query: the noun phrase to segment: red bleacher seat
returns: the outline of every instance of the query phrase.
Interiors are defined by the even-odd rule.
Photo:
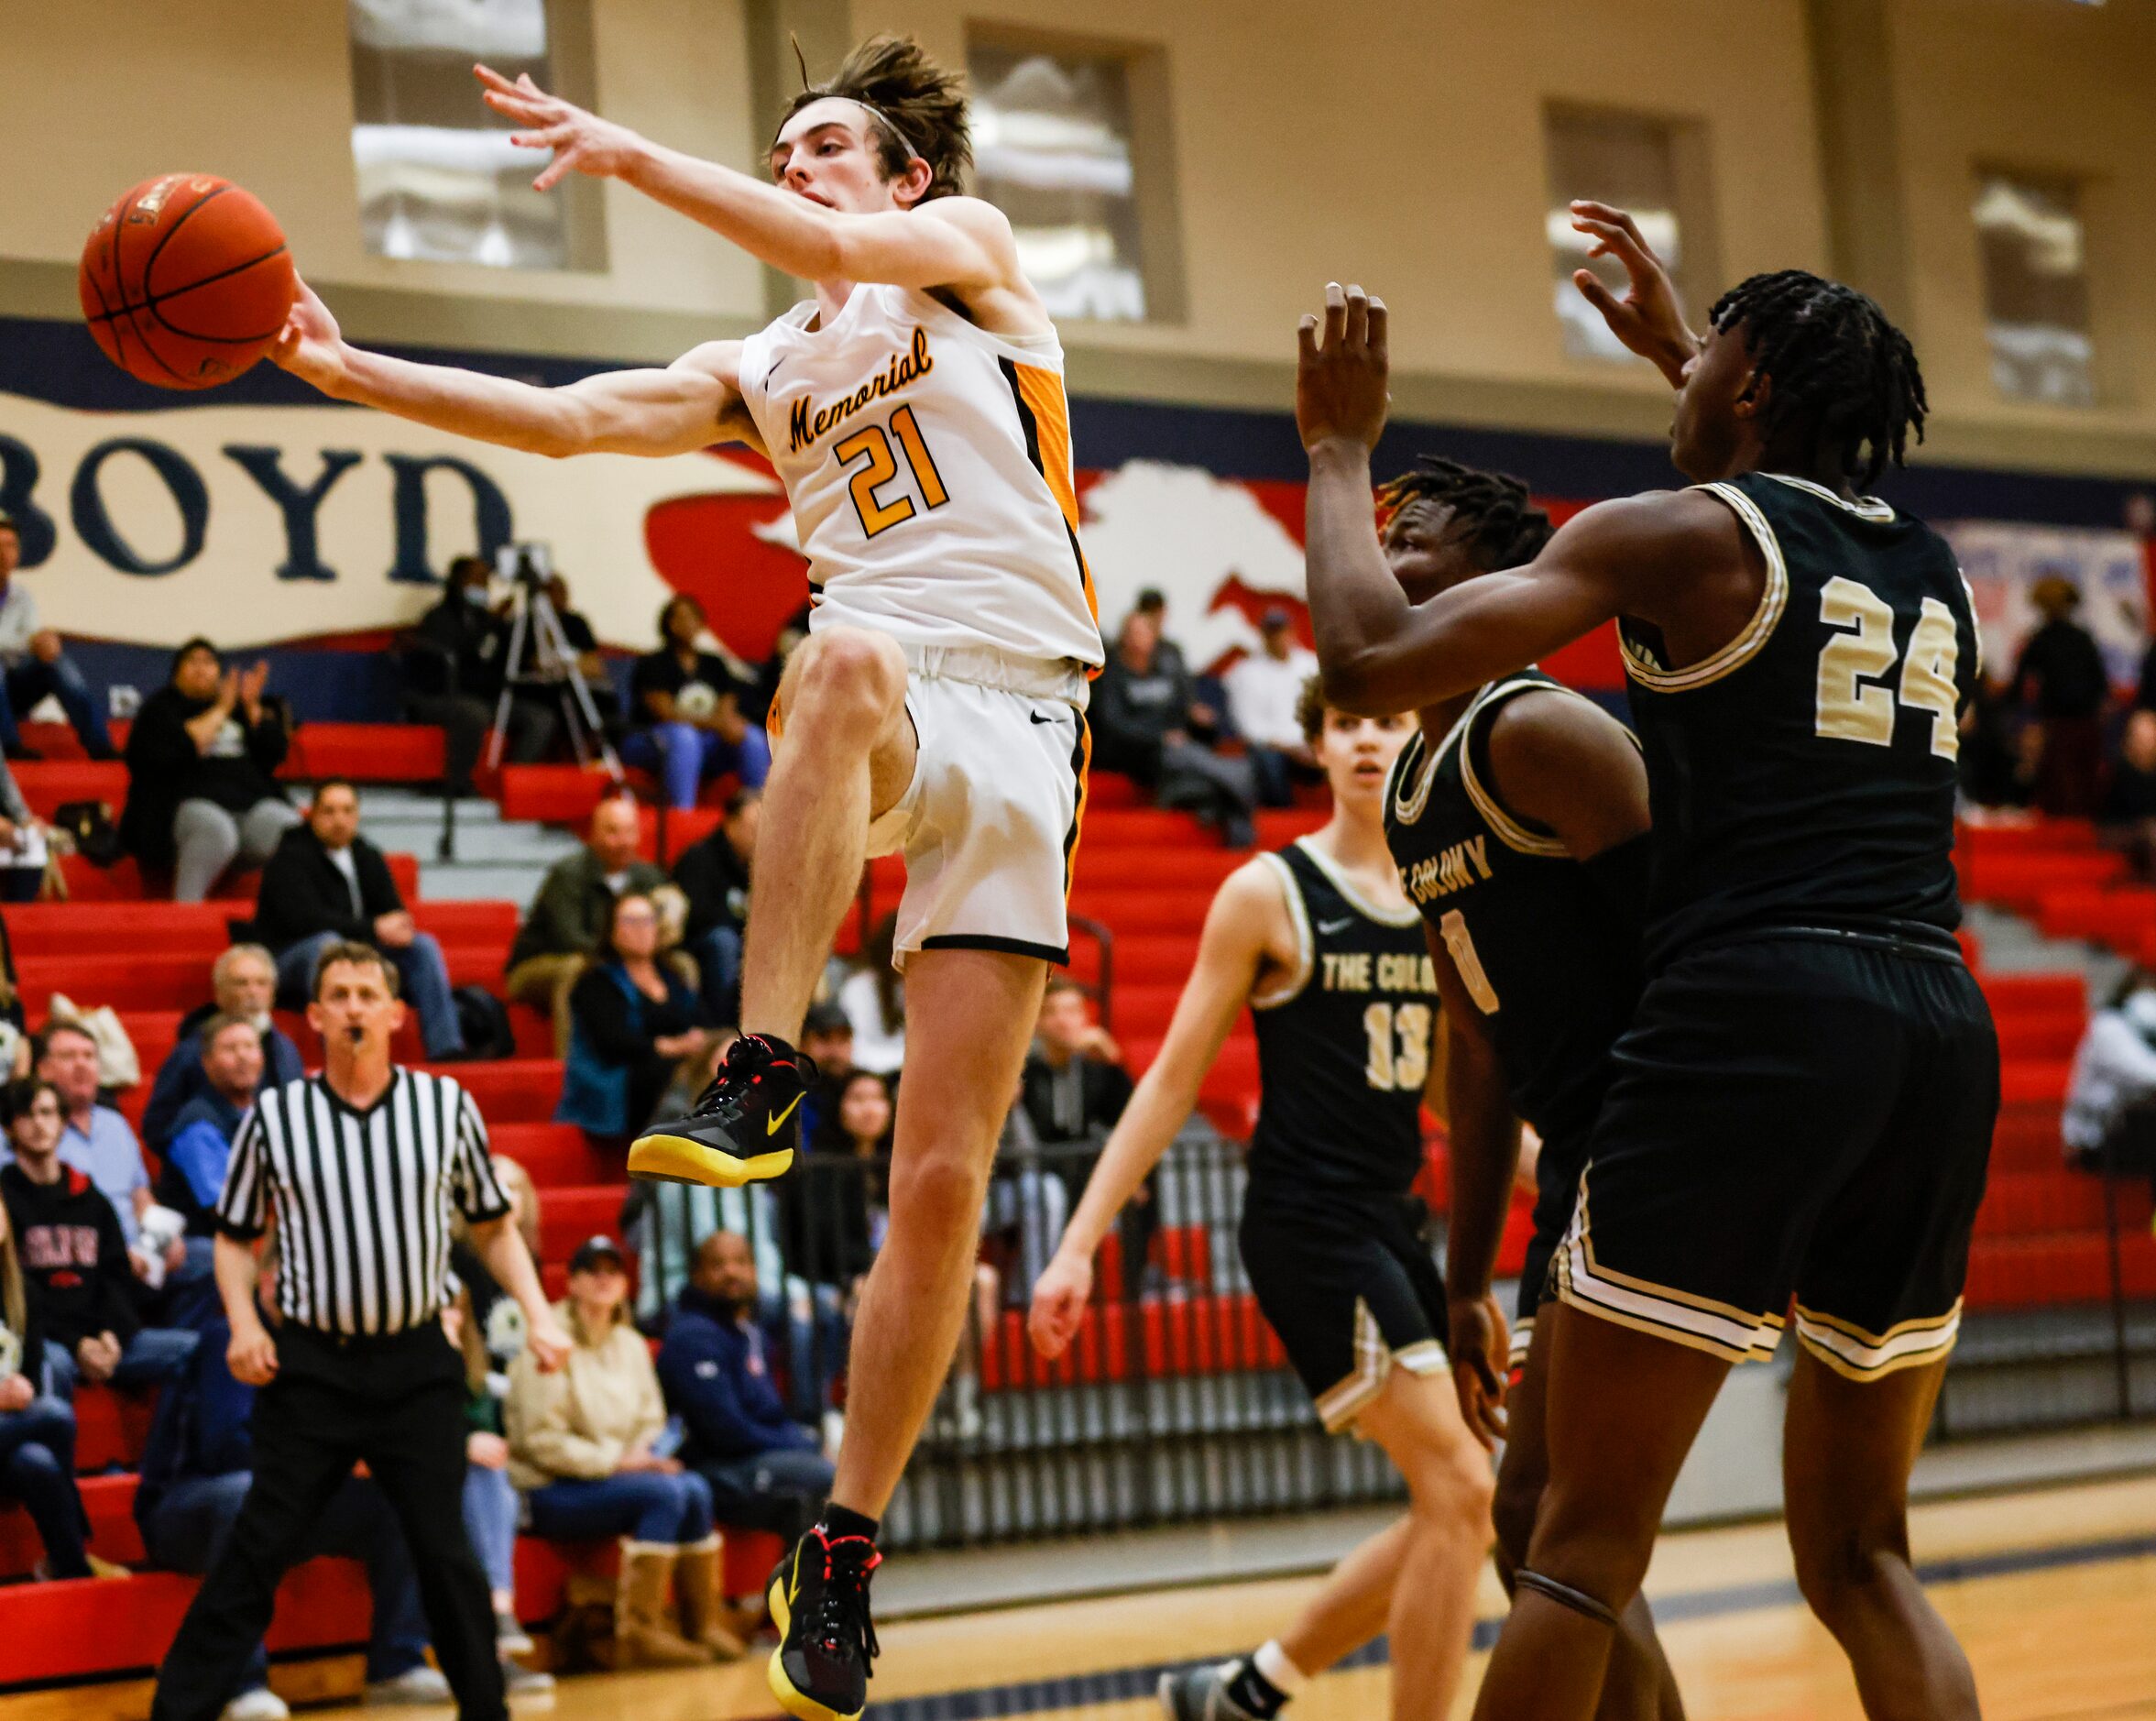
[[[357,782],[426,783],[439,780],[444,772],[444,740],[442,729],[431,725],[331,722],[306,722],[297,728],[279,776],[309,780],[339,775]]]

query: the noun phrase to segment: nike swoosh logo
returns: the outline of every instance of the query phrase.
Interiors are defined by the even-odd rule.
[[[1329,936],[1345,930],[1353,924],[1353,916],[1331,922],[1319,921],[1318,928],[1320,933]]]
[[[799,1104],[803,1095],[797,1094],[786,1108],[767,1123],[767,1137],[773,1135]]]
[[[1045,717],[1035,711],[1030,711],[1029,717],[1032,723],[1037,725],[1051,725],[1058,720],[1053,717]]]

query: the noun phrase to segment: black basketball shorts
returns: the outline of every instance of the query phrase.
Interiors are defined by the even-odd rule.
[[[1519,1281],[1515,1319],[1510,1329],[1508,1366],[1515,1371],[1524,1366],[1539,1306],[1554,1290],[1550,1267],[1563,1241],[1576,1206],[1581,1169],[1590,1146],[1586,1133],[1575,1129],[1565,1137],[1543,1139],[1536,1161],[1537,1197],[1532,1212],[1532,1227]]]
[[[1792,1315],[1800,1344],[1838,1373],[1858,1381],[1943,1358],[1956,1337],[1971,1232],[1982,1196],[1999,1094],[1997,1043],[1987,1004],[1957,952],[1871,935],[1781,932],[1706,947],[1680,957],[1647,984],[1633,1027],[1615,1046],[1617,1074],[1593,1134],[1579,1200],[1558,1259],[1558,1293],[1570,1306],[1735,1361],[1769,1355]]]
[[[1239,1235],[1242,1260],[1262,1312],[1275,1332],[1329,1432],[1345,1429],[1379,1395],[1395,1365],[1416,1375],[1440,1373],[1448,1366],[1442,1341],[1448,1328],[1444,1283],[1420,1230],[1422,1204],[1409,1197],[1339,1194],[1304,1187],[1275,1194],[1254,1187],[1246,1198]]]

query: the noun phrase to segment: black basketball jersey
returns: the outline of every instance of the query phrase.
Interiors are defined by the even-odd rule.
[[[1429,1069],[1436,1010],[1435,980],[1418,919],[1411,909],[1387,910],[1365,902],[1335,866],[1299,840],[1263,858],[1279,871],[1301,953],[1296,971],[1252,997],[1262,1087],[1261,1106],[1247,1160],[1253,1186],[1276,1178],[1283,1188],[1405,1195],[1422,1167],[1420,1104]]]
[[[1449,733],[1434,748],[1419,730],[1400,755],[1386,795],[1384,828],[1407,895],[1442,939],[1494,1044],[1515,1112],[1550,1142],[1579,1138],[1592,1124],[1611,1078],[1610,1047],[1630,1022],[1641,988],[1636,914],[1622,916],[1602,899],[1585,868],[1552,836],[1513,817],[1492,789],[1487,748],[1488,716],[1520,693],[1546,689],[1580,696],[1537,670],[1499,678],[1480,692]]]
[[[1981,654],[1971,597],[1950,546],[1923,523],[1871,499],[1850,502],[1807,480],[1757,473],[1700,488],[1730,507],[1758,545],[1767,567],[1759,605],[1747,627],[1712,657],[1680,670],[1665,668],[1655,630],[1627,621],[1621,630],[1635,722],[1646,754],[1654,830],[1646,949],[1649,969],[1703,939],[1759,927],[1813,926],[1911,934],[1941,941],[1961,915],[1952,858],[1959,711],[1975,685]]]

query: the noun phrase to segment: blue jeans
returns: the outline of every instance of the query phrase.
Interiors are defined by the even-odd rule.
[[[619,751],[624,762],[661,775],[668,805],[676,809],[693,807],[704,780],[731,772],[748,787],[761,788],[771,767],[771,750],[765,730],[749,724],[739,743],[728,742],[712,730],[676,721],[638,729],[626,736]]]
[[[356,1476],[348,1478],[313,1524],[300,1558],[333,1555],[361,1559],[367,1567],[374,1607],[365,1665],[368,1683],[393,1679],[424,1663],[428,1635],[410,1556],[389,1503],[374,1481]],[[216,1476],[187,1476],[174,1481],[141,1528],[149,1559],[159,1567],[198,1575],[207,1572],[218,1558],[252,1483],[251,1472],[240,1471]],[[268,1657],[258,1642],[233,1697],[268,1684]]]
[[[50,665],[26,652],[21,661],[6,670],[0,689],[0,742],[12,749],[20,743],[19,720],[49,695],[55,696],[91,757],[108,759],[115,756],[94,692],[77,666],[63,653]]]
[[[532,1530],[544,1538],[575,1540],[626,1535],[638,1541],[664,1545],[689,1545],[702,1540],[711,1533],[714,1522],[709,1484],[694,1471],[673,1474],[639,1471],[594,1479],[564,1478],[546,1485],[528,1495]]]
[[[92,1574],[84,1553],[87,1520],[74,1478],[76,1423],[71,1407],[59,1398],[45,1396],[18,1411],[0,1413],[0,1497],[19,1499],[33,1520],[44,1547],[50,1573],[55,1579],[82,1578]]]
[[[844,1292],[837,1285],[810,1282],[795,1274],[784,1277],[783,1315],[788,1365],[787,1412],[800,1420],[814,1421],[833,1406],[832,1386],[847,1371],[851,1328],[844,1311]],[[773,1311],[767,1299],[761,1323],[767,1334],[772,1333]]]
[[[109,1383],[115,1387],[131,1389],[163,1384],[176,1377],[189,1364],[200,1341],[199,1332],[178,1328],[141,1328],[127,1341]],[[81,1370],[73,1354],[57,1342],[47,1340],[52,1394],[64,1400],[72,1401]]]
[[[744,939],[740,928],[725,925],[709,927],[691,943],[690,948],[700,968],[702,1000],[716,1020],[729,1023],[738,1020],[738,994]]]
[[[715,1515],[731,1525],[775,1532],[791,1544],[813,1524],[830,1493],[836,1466],[817,1451],[778,1449],[734,1460],[705,1462],[697,1470],[710,1486]]]
[[[429,1058],[459,1055],[465,1048],[445,962],[435,937],[420,931],[407,947],[381,948],[399,976],[401,994],[410,1002],[418,1015],[424,1050]],[[323,932],[288,947],[277,959],[279,1001],[287,1008],[301,1007],[311,995],[314,964],[321,951],[340,938],[335,932]]]
[[[505,1470],[472,1463],[467,1466],[463,1496],[463,1508],[469,1540],[486,1572],[491,1592],[514,1592],[514,1557],[520,1511],[519,1496]]]

